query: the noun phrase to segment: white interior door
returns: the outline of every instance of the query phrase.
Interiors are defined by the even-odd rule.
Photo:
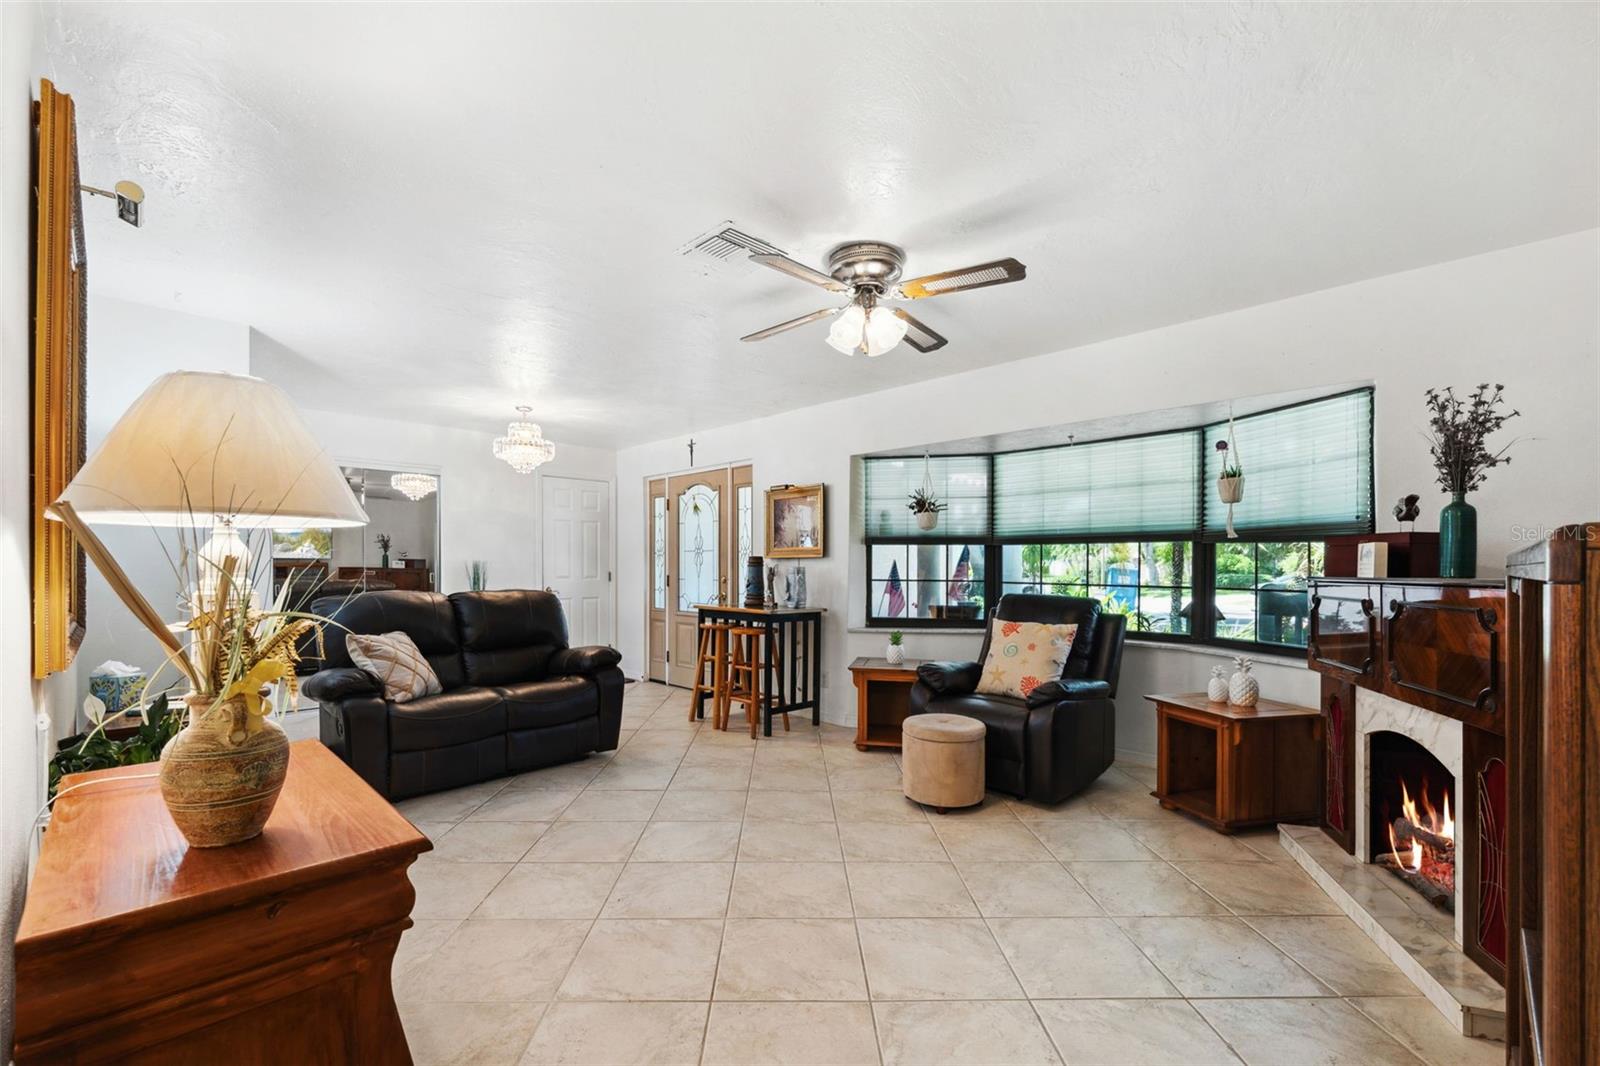
[[[574,646],[612,643],[612,594],[611,589],[609,484],[603,481],[547,476],[542,479],[542,543],[544,583],[559,596],[566,612],[570,643]]]

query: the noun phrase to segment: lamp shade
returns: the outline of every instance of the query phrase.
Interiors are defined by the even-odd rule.
[[[285,393],[275,385],[254,377],[208,372],[180,371],[158,377],[122,416],[59,497],[88,522],[105,524],[208,525],[222,518],[261,528],[360,526],[369,521],[338,468],[309,431]]]

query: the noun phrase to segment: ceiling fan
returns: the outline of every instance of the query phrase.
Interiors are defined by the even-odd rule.
[[[933,352],[949,342],[903,309],[882,306],[880,301],[921,299],[1025,279],[1026,267],[1012,257],[900,282],[905,253],[900,247],[879,240],[841,243],[828,253],[826,274],[780,254],[752,254],[750,260],[833,292],[850,294],[845,306],[822,309],[744,336],[743,341],[759,341],[821,319],[837,316],[826,339],[833,348],[848,355],[860,350],[873,357],[893,349],[902,339],[921,352]]]

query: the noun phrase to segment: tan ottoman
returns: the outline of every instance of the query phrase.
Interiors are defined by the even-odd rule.
[[[975,719],[953,714],[930,713],[907,716],[902,725],[902,771],[904,796],[916,802],[933,807],[941,815],[949,808],[970,806],[983,802],[985,786],[985,724]]]

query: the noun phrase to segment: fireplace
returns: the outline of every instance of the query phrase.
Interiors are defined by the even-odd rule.
[[[1454,914],[1456,894],[1456,824],[1454,814],[1455,779],[1451,771],[1424,746],[1405,734],[1381,729],[1369,735],[1368,797],[1370,862],[1386,870],[1441,910]]]

